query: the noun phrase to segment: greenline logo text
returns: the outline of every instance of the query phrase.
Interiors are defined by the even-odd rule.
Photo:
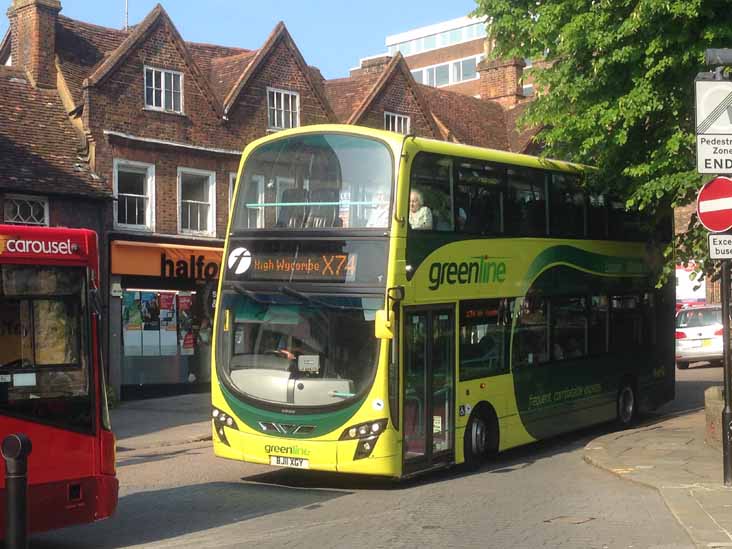
[[[450,285],[459,284],[478,284],[503,283],[506,278],[506,264],[502,261],[491,261],[489,256],[477,256],[470,258],[472,261],[456,263],[454,262],[432,263],[429,270],[429,290],[436,290],[442,285],[446,283]]]
[[[310,454],[310,450],[296,446],[265,445],[264,449],[266,453],[271,454],[289,455],[298,456],[307,456]]]

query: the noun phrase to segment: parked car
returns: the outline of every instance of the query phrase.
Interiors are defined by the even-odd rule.
[[[678,369],[687,369],[690,362],[707,361],[722,366],[723,348],[722,337],[723,331],[721,306],[707,306],[683,309],[676,314],[676,361]]]

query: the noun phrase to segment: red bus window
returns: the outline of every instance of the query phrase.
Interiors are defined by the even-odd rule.
[[[2,265],[0,269],[0,374],[5,383],[0,383],[0,409],[20,417],[28,417],[68,427],[87,430],[92,428],[89,367],[84,350],[87,339],[86,329],[87,323],[82,321],[85,297],[84,291],[85,271],[80,268]]]

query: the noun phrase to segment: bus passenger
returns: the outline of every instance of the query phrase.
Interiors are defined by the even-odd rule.
[[[409,224],[412,229],[421,230],[431,230],[433,227],[433,222],[431,210],[426,206],[424,204],[423,196],[421,192],[417,190],[412,190],[410,194],[410,201]]]
[[[386,197],[386,193],[383,191],[379,191],[375,193],[374,200],[372,203],[372,209],[367,221],[367,227],[371,228],[375,227],[382,228],[388,227],[389,221],[389,203]]]

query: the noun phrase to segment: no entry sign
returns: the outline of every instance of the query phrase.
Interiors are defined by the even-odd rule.
[[[705,228],[712,232],[723,232],[732,228],[732,179],[725,177],[717,177],[703,186],[699,193],[697,200],[697,213],[700,221]]]

